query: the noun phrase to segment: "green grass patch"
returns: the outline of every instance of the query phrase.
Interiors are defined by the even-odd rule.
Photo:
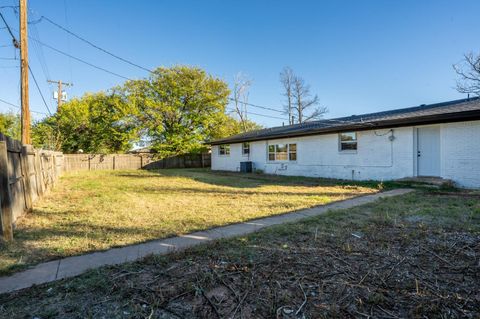
[[[99,171],[68,173],[63,176],[54,190],[35,204],[34,211],[18,221],[13,244],[0,246],[0,274],[7,274],[39,262],[162,238],[227,224],[293,211],[378,191],[378,182],[350,182],[313,178],[215,172],[198,169],[172,169],[157,171]]]

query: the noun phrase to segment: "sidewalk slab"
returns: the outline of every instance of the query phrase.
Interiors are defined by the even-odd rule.
[[[391,191],[358,197],[281,215],[272,216],[235,224],[213,228],[208,230],[195,232],[170,238],[156,240],[148,242],[119,248],[115,248],[102,252],[96,252],[78,256],[70,257],[40,264],[28,270],[16,273],[12,276],[0,278],[0,293],[6,293],[57,280],[77,276],[89,270],[108,265],[120,264],[141,259],[152,254],[164,255],[175,251],[179,251],[214,240],[249,234],[270,226],[294,222],[309,217],[317,216],[331,210],[346,209],[373,202],[380,198],[401,195],[411,192],[413,189],[396,189]]]
[[[46,262],[38,265],[28,270],[21,272],[13,274],[12,276],[0,278],[0,294],[3,293],[14,291],[29,287],[33,285],[49,282],[56,280],[56,276],[60,260],[54,260],[56,261]]]
[[[120,248],[116,248],[103,252],[97,252],[89,254],[65,258],[60,260],[58,271],[55,279],[60,279],[72,277],[80,274],[90,269],[97,268],[102,266],[119,264],[131,261],[134,261],[138,259],[138,245],[133,245]]]

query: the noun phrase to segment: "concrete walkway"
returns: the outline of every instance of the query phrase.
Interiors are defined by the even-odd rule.
[[[216,239],[229,238],[258,231],[266,227],[290,222],[294,222],[304,218],[320,215],[330,210],[350,208],[375,201],[380,198],[405,194],[412,191],[411,189],[396,189],[391,191],[358,197],[281,215],[273,216],[211,229],[171,238],[164,239],[113,249],[106,251],[71,257],[40,264],[28,270],[16,273],[12,276],[0,278],[0,294],[11,292],[35,285],[46,283],[65,278],[73,277],[83,273],[90,269],[98,268],[104,266],[124,263],[141,259],[151,254],[158,254],[162,255],[181,250]]]

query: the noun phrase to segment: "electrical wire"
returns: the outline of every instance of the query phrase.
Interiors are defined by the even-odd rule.
[[[133,66],[141,69],[151,73],[154,70],[149,69],[131,61],[121,57],[97,45],[77,34],[64,27],[48,18],[48,17],[42,15],[39,20],[38,20],[32,23],[38,23],[42,21],[43,19],[60,29],[69,34],[80,40],[101,51],[117,59]]]
[[[248,102],[238,101],[233,98],[230,97],[229,100],[233,102],[237,102],[241,104],[250,106],[258,108],[263,109],[280,113],[284,114],[286,112],[280,110],[269,107],[263,106],[258,105],[249,103]]]
[[[12,38],[13,43],[16,48],[19,48],[19,44],[17,40],[10,27],[6,21],[2,13],[0,11],[0,16],[4,23],[6,27]]]
[[[29,64],[28,67],[28,68],[36,86],[39,92],[47,110],[50,115],[52,115],[41,90],[39,86],[35,76]],[[8,24],[1,13],[0,14],[12,38],[14,44],[18,44],[18,42],[15,37],[10,28]],[[13,106],[13,104],[9,103],[9,104]]]
[[[90,66],[97,69],[105,72],[118,77],[122,78],[126,80],[133,80],[129,78],[112,71],[106,69],[102,67],[95,65],[80,58],[76,57],[58,49],[47,44],[33,37],[29,36],[29,38],[37,42],[41,45],[60,54],[64,55],[77,61]]]
[[[52,114],[45,99],[41,90],[36,79],[32,70],[29,64],[28,68],[36,86],[40,95],[49,114],[52,115]]]
[[[261,114],[252,112],[248,112],[248,114],[259,116],[270,118],[276,119],[285,120],[285,121],[289,119],[285,118],[283,118],[269,115]],[[227,108],[228,111],[232,112],[236,112],[236,110],[231,108],[229,109]]]
[[[116,54],[97,45],[81,36],[53,21],[45,16],[43,15],[37,20],[28,23],[34,25],[39,23],[44,20],[74,37],[107,54],[121,61],[150,73],[154,71],[150,69],[142,66],[127,59],[123,58]],[[29,38],[33,40],[42,46],[46,47],[58,53],[102,71],[126,80],[132,80],[132,79],[89,62],[65,52],[45,43],[34,37],[29,36]],[[283,114],[285,112],[274,108],[241,101],[237,101],[238,103],[261,109]],[[268,115],[251,112],[248,112],[249,114],[288,121],[288,119],[275,116]],[[229,101],[235,101],[235,99],[230,97]],[[10,28],[7,29],[11,32]]]
[[[46,83],[48,83],[48,88],[49,92],[53,95],[53,90],[51,85],[50,82],[48,82],[51,78],[47,62],[45,56],[43,48],[41,45],[34,41],[32,41],[32,51],[34,52],[41,67],[42,72],[44,76]],[[34,24],[33,24],[30,29],[33,36],[38,39],[41,40],[40,33],[36,25]],[[32,16],[37,14],[31,10],[28,10],[32,12]]]
[[[73,36],[78,39],[103,52],[121,61],[143,70],[153,74],[153,70],[140,65],[136,63],[121,57],[118,55],[95,44],[81,36],[77,34],[63,26],[53,21],[46,16],[42,15],[38,20],[30,22],[29,24],[35,24],[39,23],[44,20]],[[244,105],[246,105],[283,114],[285,112],[274,108],[245,102],[241,101],[236,101]],[[230,97],[229,100],[231,101],[235,101],[235,99]]]
[[[70,26],[67,10],[67,1],[65,0],[63,1],[64,7],[64,12],[65,22],[68,29]],[[69,59],[69,67],[70,79],[70,83],[73,83],[73,79],[72,62],[70,58]],[[68,51],[68,53],[71,53],[71,44],[70,37],[67,37]]]
[[[21,109],[21,107],[17,105],[2,99],[0,99],[0,103],[1,102],[5,104],[9,105],[18,109]],[[33,113],[41,114],[43,115],[47,115],[49,114],[42,112],[33,110],[29,110]]]

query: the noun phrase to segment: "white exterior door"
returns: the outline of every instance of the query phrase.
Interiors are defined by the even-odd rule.
[[[418,176],[440,176],[440,129],[437,125],[436,127],[426,127],[417,129],[417,160]]]

